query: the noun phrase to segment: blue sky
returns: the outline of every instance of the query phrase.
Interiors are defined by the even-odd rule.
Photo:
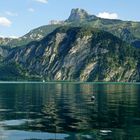
[[[21,36],[25,34],[30,31],[30,30],[40,26],[48,24],[50,20],[62,20],[67,19],[69,15],[72,8],[82,8],[86,10],[91,14],[102,16],[108,18],[118,18],[123,20],[127,20],[140,21],[140,7],[139,9],[140,4],[140,0],[88,0],[0,0],[0,36],[9,37],[17,36]]]

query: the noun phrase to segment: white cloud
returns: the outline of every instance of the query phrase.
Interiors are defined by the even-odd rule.
[[[48,4],[48,0],[35,0],[35,1],[46,4],[47,2]]]
[[[118,19],[118,14],[116,13],[102,12],[103,13],[99,13],[97,16],[101,18],[112,19]]]
[[[18,14],[13,12],[7,11],[4,13],[9,16],[18,16]]]
[[[29,8],[28,11],[31,12],[35,12],[35,9],[31,8]]]
[[[10,27],[12,23],[10,20],[5,17],[0,17],[0,26],[3,26]]]

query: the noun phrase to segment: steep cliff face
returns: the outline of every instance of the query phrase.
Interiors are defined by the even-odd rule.
[[[72,21],[84,19],[88,18],[89,15],[88,14],[85,10],[77,8],[78,9],[72,9],[70,16],[68,19],[68,21]]]
[[[4,62],[8,64],[13,62],[21,66],[25,70],[28,75],[34,75],[41,78],[48,80],[57,80],[80,81],[139,81],[138,58],[138,50],[136,50],[113,35],[107,32],[96,29],[91,28],[79,27],[62,27],[57,29],[42,40],[37,42],[33,42],[27,45],[28,46],[19,47],[12,49]]]
[[[10,50],[10,48],[6,46],[0,46],[0,62],[7,57]]]
[[[89,15],[88,12],[83,9],[76,8],[78,9],[73,9],[72,8],[71,13],[69,17],[67,21],[66,19],[66,22],[74,22],[86,20],[97,19],[97,17],[93,15]]]

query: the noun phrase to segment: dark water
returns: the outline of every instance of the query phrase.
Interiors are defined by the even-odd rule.
[[[140,140],[140,84],[88,84],[56,83],[52,84],[48,83],[1,83],[0,86],[0,140]],[[91,96],[95,95],[95,101],[91,100]]]

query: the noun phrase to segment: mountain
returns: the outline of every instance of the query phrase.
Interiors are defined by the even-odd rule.
[[[140,23],[138,22],[126,21],[110,19],[106,19],[100,18],[96,16],[88,14],[85,10],[81,9],[72,9],[71,13],[68,19],[64,21],[51,21],[49,25],[45,25],[38,28],[32,30],[28,33],[21,37],[16,39],[6,38],[0,38],[0,80],[20,80],[27,79],[25,80],[34,79],[45,79],[49,81],[52,80],[79,81],[102,81],[125,82],[136,82],[140,81]]]
[[[40,40],[42,39],[57,28],[65,25],[73,27],[77,26],[81,27],[86,26],[94,28],[98,28],[101,30],[103,30],[109,32],[123,40],[132,45],[136,47],[140,47],[140,22],[129,21],[125,21],[112,19],[106,19],[100,18],[94,15],[89,14],[83,9],[75,8],[77,9],[72,9],[71,12],[70,16],[64,21],[57,21],[55,20],[51,21],[49,25],[45,25],[38,28],[32,30],[28,33],[25,35],[21,37],[16,39],[6,38],[0,38],[0,45],[5,46],[9,46],[13,47],[25,45],[32,41]]]
[[[96,29],[89,27],[74,27],[64,26],[58,28],[41,40],[32,42],[27,45],[20,47],[12,48],[9,52],[8,56],[4,59],[2,67],[6,67],[14,64],[15,66],[13,71],[16,71],[17,75],[25,78],[34,77],[42,79],[51,80],[81,81],[131,81],[135,82],[140,80],[139,62],[139,50],[131,46],[112,34],[108,32],[102,30]],[[10,68],[5,72],[11,75],[11,69]],[[1,73],[0,78],[2,77],[4,79],[3,75],[7,75]]]

